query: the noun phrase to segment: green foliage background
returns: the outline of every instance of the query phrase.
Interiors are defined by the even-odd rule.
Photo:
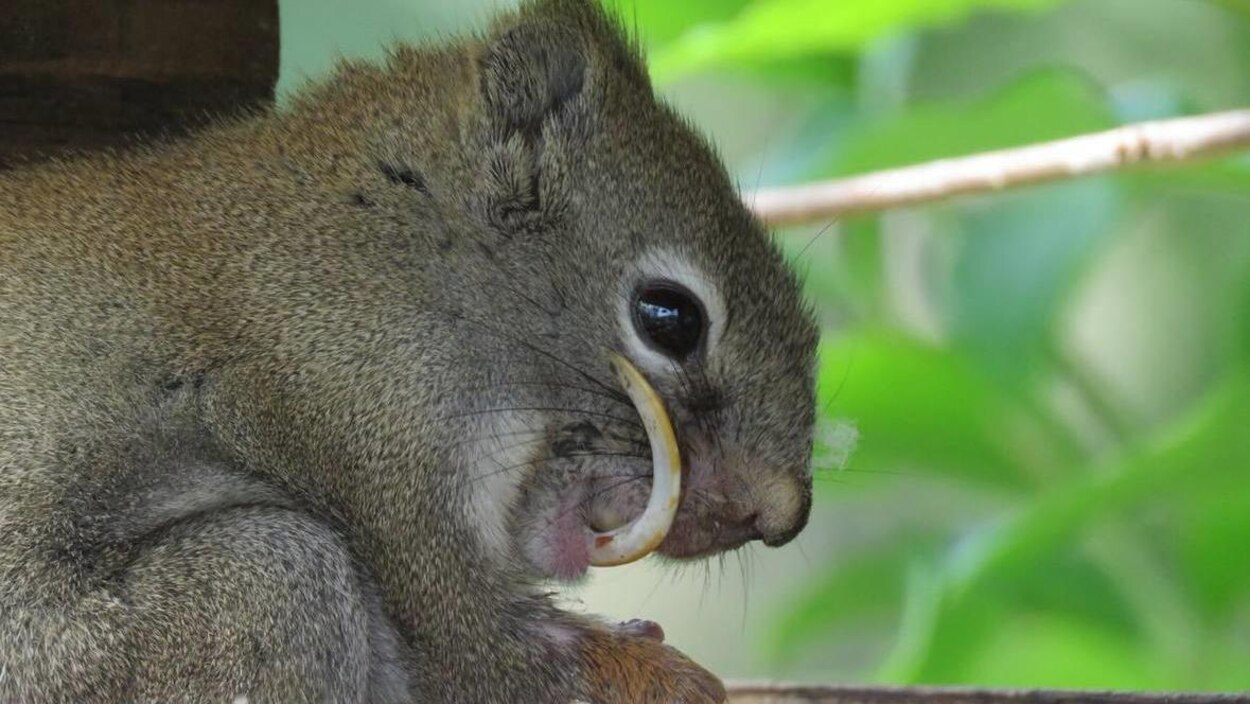
[[[1243,158],[1208,166],[1083,180],[840,223],[814,236],[783,234],[828,322],[821,369],[822,406],[829,415],[856,420],[863,438],[844,481],[819,482],[821,501],[854,502],[857,494],[884,492],[897,497],[897,529],[842,551],[781,611],[767,654],[781,666],[828,640],[861,638],[868,627],[887,633],[888,646],[863,674],[881,681],[1168,688],[1250,688],[1250,393],[1245,332],[1250,300],[1250,162]],[[637,0],[622,11],[636,20],[662,84],[705,71],[729,71],[811,102],[800,129],[775,139],[769,181],[801,181],[1055,138],[1139,120],[1250,104],[1250,5],[1155,0],[1063,2],[1055,0],[761,0],[673,10],[675,3]],[[927,497],[952,509],[907,521],[916,487],[862,478],[896,472],[940,487]]]
[[[829,453],[818,457],[818,519],[804,538],[819,544],[779,587],[776,578],[748,610],[760,619],[722,674],[907,683],[1250,690],[1250,157],[1197,166],[1092,178],[781,232],[778,238],[801,269],[826,326],[819,379],[825,420],[852,419],[862,438],[848,468],[836,469]],[[617,0],[614,6],[646,47],[658,87],[712,134],[745,188],[801,181],[1071,135],[1133,121],[1250,105],[1250,1],[1228,0]],[[379,3],[352,17],[315,0],[284,1],[284,86],[298,73],[317,73],[330,54],[314,40],[373,22],[380,28],[343,53],[374,53],[380,33],[410,38],[437,29],[448,3]],[[488,16],[489,3],[459,7],[458,22]],[[725,644],[691,652],[716,664]],[[318,12],[338,12],[340,26],[317,25]]]

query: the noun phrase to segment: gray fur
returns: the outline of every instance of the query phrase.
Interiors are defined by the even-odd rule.
[[[125,154],[97,155],[0,175],[0,702],[309,701],[567,702],[716,701],[724,694],[715,678],[655,639],[562,613],[550,605],[525,544],[558,519],[556,504],[575,485],[633,507],[646,492],[647,457],[634,410],[614,386],[605,355],[624,349],[617,308],[632,263],[661,249],[704,272],[724,295],[727,318],[716,353],[702,363],[651,378],[670,406],[693,469],[669,554],[696,556],[758,537],[779,545],[803,527],[809,503],[814,328],[791,275],[704,142],[655,98],[634,51],[597,7],[574,0],[545,0],[500,20],[489,36],[431,49],[398,48],[383,67],[351,63],[301,94],[290,109],[227,122],[186,140]]]

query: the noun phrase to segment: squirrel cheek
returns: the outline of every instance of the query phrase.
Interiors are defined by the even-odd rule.
[[[583,512],[584,490],[570,490],[562,494],[559,500],[540,516],[534,518],[535,530],[524,537],[521,548],[528,561],[543,574],[561,580],[574,580],[584,575],[591,563],[587,539],[588,533]]]
[[[541,427],[546,422],[539,413],[508,411],[488,414],[479,425],[470,430],[479,440],[462,445],[461,459],[470,476],[468,484],[470,492],[465,508],[469,524],[477,529],[479,538],[489,554],[500,560],[507,560],[514,549],[513,542],[506,520],[519,496],[524,467],[536,454],[540,440],[518,443],[513,438],[527,438],[531,428]],[[500,468],[517,468],[510,471],[504,471]]]

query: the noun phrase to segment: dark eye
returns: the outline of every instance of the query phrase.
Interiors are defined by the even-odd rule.
[[[636,290],[633,302],[633,318],[635,327],[644,341],[657,350],[676,360],[683,360],[698,349],[702,340],[705,326],[705,317],[702,305],[690,291],[675,283],[665,281],[646,283]]]

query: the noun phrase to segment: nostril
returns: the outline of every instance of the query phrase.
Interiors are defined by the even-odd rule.
[[[764,540],[766,535],[762,528],[762,521],[758,512],[753,512],[743,520],[741,524],[747,533],[746,540],[750,541],[755,540]]]

